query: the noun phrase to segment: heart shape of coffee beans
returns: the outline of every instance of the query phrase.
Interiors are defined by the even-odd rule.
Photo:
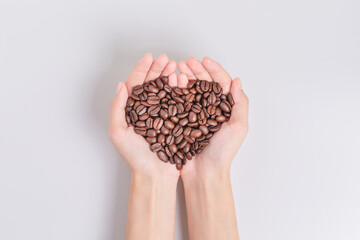
[[[134,131],[145,138],[150,145],[150,150],[157,153],[158,158],[163,161],[175,164],[177,169],[180,170],[187,160],[191,160],[194,155],[200,153],[208,145],[211,138],[216,132],[220,130],[222,123],[228,121],[231,115],[231,111],[234,101],[231,94],[225,95],[219,83],[200,80],[190,80],[186,88],[173,88],[169,86],[167,77],[161,77],[137,86],[133,87],[132,92],[127,101],[126,110],[126,120],[128,124],[134,126]]]

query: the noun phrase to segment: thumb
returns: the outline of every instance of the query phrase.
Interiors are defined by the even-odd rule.
[[[231,117],[229,123],[230,124],[236,126],[242,127],[246,127],[247,129],[248,123],[248,111],[249,101],[243,90],[241,82],[239,78],[235,78],[232,82],[231,88],[230,91],[233,97],[235,103],[232,108]]]
[[[126,87],[124,83],[120,82],[117,89],[116,95],[114,98],[111,103],[110,115],[109,128],[109,134],[110,138],[112,138],[118,136],[123,131],[127,128],[127,123],[125,117],[125,109],[128,96],[127,88]]]

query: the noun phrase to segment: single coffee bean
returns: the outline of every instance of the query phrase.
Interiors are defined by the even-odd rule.
[[[168,129],[172,129],[176,126],[175,125],[172,121],[168,120],[166,120],[164,124],[164,126]]]
[[[155,143],[151,145],[150,148],[152,152],[156,152],[160,150],[161,150],[162,146],[161,143]]]
[[[190,136],[190,137],[195,138],[197,138],[201,136],[202,134],[202,132],[200,130],[196,129],[195,129],[191,131]]]
[[[191,127],[195,128],[198,127],[199,123],[197,122],[191,122],[193,123],[188,123],[188,126]]]
[[[186,96],[185,100],[187,101],[185,102],[192,102],[194,100],[195,96],[193,93],[188,93]]]
[[[182,134],[180,135],[179,136],[175,138],[175,144],[180,144],[181,142],[184,138],[184,137]]]
[[[159,93],[157,95],[159,99],[163,99],[166,95],[166,91],[164,90],[163,90],[159,91]]]
[[[183,132],[183,133],[185,136],[189,136],[192,130],[190,127],[186,127]]]
[[[177,113],[177,107],[174,105],[170,105],[168,109],[169,115],[171,116],[175,116]]]
[[[189,93],[189,89],[185,88],[182,89],[184,95],[187,95]]]
[[[151,105],[153,106],[149,107],[148,112],[149,115],[153,116],[157,116],[161,108],[160,105]]]
[[[135,102],[135,100],[133,98],[129,97],[127,101],[126,106],[133,106]]]
[[[132,110],[130,113],[130,117],[133,124],[138,120],[138,116],[135,111],[136,110]]]
[[[179,124],[182,126],[186,126],[188,124],[189,120],[186,118],[184,118],[180,120]]]
[[[173,155],[169,149],[169,148],[167,145],[165,148],[165,152],[168,157],[172,157]]]
[[[173,116],[169,119],[174,123],[175,123],[175,124],[179,122],[179,118],[175,116]]]
[[[200,142],[201,141],[206,139],[205,135],[201,135],[201,136],[196,139],[196,140]]]
[[[184,154],[180,151],[177,151],[176,154],[180,159],[184,159],[185,158]]]
[[[231,107],[230,103],[225,100],[221,102],[220,105],[220,109],[225,112],[229,112],[231,111]]]
[[[153,120],[154,122],[153,118],[148,118],[146,121],[146,127],[149,128],[153,128]]]
[[[176,167],[178,170],[181,170],[183,165],[182,164],[182,160],[176,155],[174,155],[174,159]]]
[[[157,141],[156,137],[146,137],[146,141],[151,144],[153,144],[157,142]]]
[[[155,81],[156,84],[159,89],[163,89],[164,85],[164,84],[160,78],[157,78]]]
[[[161,118],[165,119],[169,118],[167,117],[169,116],[167,111],[163,109],[160,109],[159,114]]]
[[[170,135],[168,135],[166,139],[166,144],[169,145],[175,144],[174,143],[175,139],[174,136]]]
[[[155,129],[159,129],[163,126],[164,120],[161,118],[157,118],[154,120],[153,127]]]
[[[135,125],[138,127],[145,127],[146,126],[145,121],[137,121]]]
[[[211,132],[217,132],[219,129],[220,131],[221,125],[216,125],[218,126],[210,126],[209,129]]]
[[[210,139],[213,135],[213,133],[208,134],[206,135],[206,139]]]
[[[184,139],[191,144],[195,142],[195,139],[189,136],[184,135]]]
[[[205,92],[209,91],[210,89],[210,82],[208,81],[201,81],[200,86],[202,91]]]
[[[191,110],[196,113],[199,113],[201,111],[202,107],[200,104],[194,104],[193,106],[192,104]]]
[[[175,153],[179,150],[178,149],[176,145],[174,144],[170,145],[169,144],[169,148],[170,152]]]
[[[164,85],[164,89],[167,93],[171,93],[172,92],[172,88],[167,84]]]
[[[195,80],[189,80],[188,85],[187,83],[187,88],[190,89],[195,85],[197,81]]]
[[[188,118],[190,123],[191,122],[192,123],[197,121],[197,116],[195,112],[190,112]]]
[[[161,133],[165,135],[168,135],[170,131],[169,132],[169,128],[168,130],[164,125],[161,127]]]
[[[142,105],[139,105],[136,109],[136,113],[139,115],[141,115],[145,113],[146,113],[147,109],[146,106]]]
[[[180,102],[176,104],[177,108],[177,114],[180,114],[184,112],[184,107],[183,103],[180,103]]]
[[[209,144],[209,140],[203,140],[199,142],[199,145],[205,147],[203,146],[207,146]]]
[[[149,91],[153,93],[158,93],[159,91],[159,90],[156,86],[152,85],[149,86]]]
[[[179,125],[176,125],[174,129],[173,130],[173,136],[177,137],[183,132],[183,128]]]
[[[184,147],[183,148],[181,147],[180,146],[178,147],[183,149],[182,150],[186,153],[190,151],[190,149],[191,145],[185,140],[186,142]]]
[[[170,158],[169,156],[169,161],[171,164],[175,164],[175,162],[172,156]]]
[[[149,114],[147,113],[145,113],[139,116],[139,120],[144,121],[148,119],[149,118]]]
[[[142,136],[146,136],[147,132],[145,128],[141,127],[135,127],[134,130],[134,132]]]
[[[183,148],[185,147],[188,142],[187,141],[184,136],[184,139],[178,144],[178,148],[182,149]]]
[[[186,154],[185,155],[187,160],[191,160],[192,158],[192,154],[190,152],[186,152]]]
[[[184,105],[184,110],[185,112],[189,112],[190,111],[192,107],[192,103],[188,102],[185,102]]]
[[[131,96],[134,100],[139,101],[140,100],[139,96],[133,93],[132,92]]]
[[[213,84],[213,88],[212,86],[214,92],[217,94],[221,92],[222,90],[222,89],[219,83],[218,82],[214,82]]]
[[[157,154],[158,158],[163,161],[166,162],[168,161],[168,157],[164,151],[158,151]]]
[[[212,119],[208,119],[207,122],[208,125],[211,126],[217,126],[218,125],[217,121],[216,121]]]
[[[222,123],[226,121],[226,117],[222,115],[218,115],[220,116],[217,116],[215,120],[220,123]]]
[[[207,135],[209,132],[208,127],[203,125],[201,126],[199,126],[199,130],[201,131],[203,135]]]
[[[143,86],[139,85],[135,86],[134,86],[132,90],[133,93],[137,95],[141,94],[144,90]]]
[[[161,79],[164,84],[167,84],[168,82],[168,76],[161,76]]]
[[[185,118],[190,114],[187,112],[182,112],[184,113],[177,114],[177,117],[181,119],[184,118]]]
[[[161,134],[159,134],[157,138],[157,142],[160,143],[164,143],[165,141],[165,135]]]
[[[156,131],[153,129],[149,129],[146,134],[146,136],[151,137],[156,137],[157,135]]]
[[[233,106],[235,103],[233,97],[231,93],[228,93],[227,98],[227,99],[231,106]]]
[[[129,115],[126,115],[126,118],[125,116],[127,124],[130,125],[131,123],[131,119]]]
[[[209,105],[207,109],[208,114],[213,115],[214,115],[216,111],[216,107],[213,105]]]
[[[152,105],[156,105],[160,103],[160,100],[158,96],[149,96],[147,100],[148,103]]]

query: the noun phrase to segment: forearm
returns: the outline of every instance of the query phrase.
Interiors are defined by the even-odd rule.
[[[155,177],[143,176],[133,173],[131,177],[131,181],[129,197],[128,214],[126,230],[126,239],[136,240],[139,239],[160,240],[164,239],[168,240],[174,238],[175,217],[176,205],[176,191],[177,179],[162,179],[159,176]]]
[[[190,239],[195,240],[200,240],[204,239],[211,240],[226,239],[228,240],[239,239],[238,234],[237,227],[234,204],[229,173],[227,170],[226,172],[217,174],[209,174],[206,176],[200,176],[198,175],[185,178],[184,183],[187,212],[189,229]]]

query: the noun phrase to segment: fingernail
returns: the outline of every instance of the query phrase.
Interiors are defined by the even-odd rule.
[[[120,92],[124,84],[123,84],[121,81],[118,85],[116,93],[117,94]]]

